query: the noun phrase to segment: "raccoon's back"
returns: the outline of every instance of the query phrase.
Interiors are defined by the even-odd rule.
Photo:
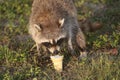
[[[46,18],[46,17],[51,19],[54,20],[52,19],[56,20],[55,19],[57,20],[61,18],[72,17],[76,17],[77,15],[76,9],[74,5],[72,0],[34,0],[33,3],[32,7],[32,11],[30,20],[32,20],[32,22],[36,22],[36,23],[40,21],[42,18]]]

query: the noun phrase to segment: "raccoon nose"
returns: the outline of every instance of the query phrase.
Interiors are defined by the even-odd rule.
[[[57,54],[60,52],[57,50],[56,50],[52,53]]]

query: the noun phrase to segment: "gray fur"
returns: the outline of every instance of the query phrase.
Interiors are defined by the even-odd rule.
[[[73,43],[77,42],[78,46],[82,48],[86,45],[84,36],[80,28],[79,27],[77,19],[77,12],[72,0],[34,0],[33,2],[31,16],[30,15],[29,26],[29,33],[32,37],[34,41],[35,41],[38,46],[39,43],[39,45],[44,42],[51,42],[51,40],[56,40],[54,41],[60,40],[58,39],[65,37],[63,38],[67,38],[68,42],[68,46],[72,51],[73,49]],[[60,27],[59,22],[60,19],[63,19],[64,17],[64,22],[62,26],[63,27]],[[40,28],[40,30],[34,27],[36,26],[33,25],[38,25]],[[79,40],[80,39],[82,40]]]

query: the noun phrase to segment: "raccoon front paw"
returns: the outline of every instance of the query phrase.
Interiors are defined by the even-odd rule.
[[[84,52],[80,52],[80,57],[78,58],[82,58],[80,59],[85,58],[87,57],[87,52],[85,50]]]

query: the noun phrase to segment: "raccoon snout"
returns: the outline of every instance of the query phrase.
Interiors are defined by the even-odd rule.
[[[59,46],[55,46],[55,47],[48,48],[49,52],[53,54],[58,54],[60,51],[60,47]]]
[[[60,51],[56,50],[52,53],[54,54],[58,54],[59,52]]]

